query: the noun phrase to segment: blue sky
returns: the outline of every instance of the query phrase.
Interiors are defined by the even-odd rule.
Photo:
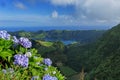
[[[119,24],[120,20],[120,0],[0,0],[0,26],[80,26],[78,27],[83,26],[111,26]]]

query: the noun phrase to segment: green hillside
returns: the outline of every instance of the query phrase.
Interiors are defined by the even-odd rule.
[[[74,45],[69,46],[67,50],[67,54],[68,60],[67,65],[69,66],[78,72],[83,68],[84,68],[86,73],[85,80],[120,80],[120,75],[119,77],[120,73],[120,24],[116,26],[109,30],[104,34],[103,35],[97,42],[92,44],[82,45],[78,46]]]
[[[91,62],[91,66],[93,66],[91,73],[93,76],[93,73],[95,78],[96,76],[97,80],[120,80],[120,75],[119,77],[120,71],[120,24],[114,27],[110,30],[107,31],[103,36],[100,41],[96,44],[96,48],[95,51],[90,59],[91,60],[90,64]]]

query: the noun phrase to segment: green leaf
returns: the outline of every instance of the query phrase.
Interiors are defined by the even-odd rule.
[[[0,46],[0,53],[3,49],[3,46]]]
[[[26,51],[26,49],[20,46],[20,49],[19,47],[20,52],[25,53]]]
[[[13,42],[9,40],[5,40],[4,43],[4,47],[7,49],[11,47],[13,43]]]
[[[34,48],[32,49],[31,50],[32,55],[35,55],[38,51]]]
[[[8,57],[8,62],[12,61],[11,60],[11,56]]]
[[[4,59],[7,59],[7,57],[12,57],[12,53],[9,53],[12,51],[2,51],[4,52],[0,52],[0,56]]]

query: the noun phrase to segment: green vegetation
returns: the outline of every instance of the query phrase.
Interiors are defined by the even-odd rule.
[[[106,31],[87,30],[89,31],[67,31],[65,30],[61,31],[57,30],[47,31],[40,31],[32,33],[31,31],[31,38],[34,45],[32,46],[35,48],[37,48],[39,53],[44,57],[48,57],[52,59],[53,63],[53,65],[58,67],[65,76],[66,74],[67,79],[70,80],[120,80],[120,75],[119,77],[120,71],[120,30],[120,24],[111,29],[105,32]],[[78,43],[71,44],[69,45],[65,45],[61,42],[55,40],[74,40],[78,42]],[[33,35],[42,34],[44,33],[45,34],[44,38],[40,37],[41,38],[37,37],[38,38],[33,37]],[[53,40],[52,42],[46,41],[44,41],[44,39]],[[83,78],[79,76],[83,76],[85,78]],[[17,32],[16,34],[18,36],[19,36]],[[81,70],[84,69],[84,71]]]
[[[31,42],[28,38],[22,37],[18,39],[14,36],[11,36],[11,35],[6,32],[8,31],[0,31],[0,78],[1,78],[0,80],[51,80],[49,79],[56,80],[65,80],[65,78],[60,72],[57,68],[52,66],[52,62],[50,58],[42,58],[40,54],[38,54],[36,49],[34,48],[30,48],[32,47],[32,43]]]
[[[35,37],[35,34],[33,38],[36,39],[44,39],[46,37],[46,33],[39,33],[41,34],[37,34]]]
[[[47,47],[49,47],[53,45],[53,44],[54,43],[45,41],[35,40],[41,45]]]
[[[92,63],[94,65],[90,65],[94,68],[90,68],[93,70],[91,72],[90,70],[90,75],[88,76],[92,75],[98,79],[99,80],[119,80],[120,78],[119,73],[120,75],[120,34],[119,36],[120,32],[120,25],[118,25],[112,28],[112,29],[107,31],[99,41],[98,43],[97,41],[96,48],[90,59],[90,63],[88,64]]]
[[[62,67],[59,67],[61,72],[68,78],[77,73],[76,71],[69,67],[65,66],[60,66]]]
[[[85,80],[119,80],[120,78],[119,74],[120,74],[120,44],[120,25],[118,25],[114,27],[106,32],[101,39],[99,39],[96,43],[92,44],[89,44],[81,46],[70,46],[67,51],[68,60],[67,64],[71,67],[77,71],[81,71],[79,70],[83,68],[81,67],[84,67],[86,73],[87,73],[85,77]]]

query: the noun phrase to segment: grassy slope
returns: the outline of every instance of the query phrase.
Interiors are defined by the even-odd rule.
[[[54,44],[52,42],[44,41],[37,40],[37,42],[41,44],[41,45],[46,47],[50,47]]]

